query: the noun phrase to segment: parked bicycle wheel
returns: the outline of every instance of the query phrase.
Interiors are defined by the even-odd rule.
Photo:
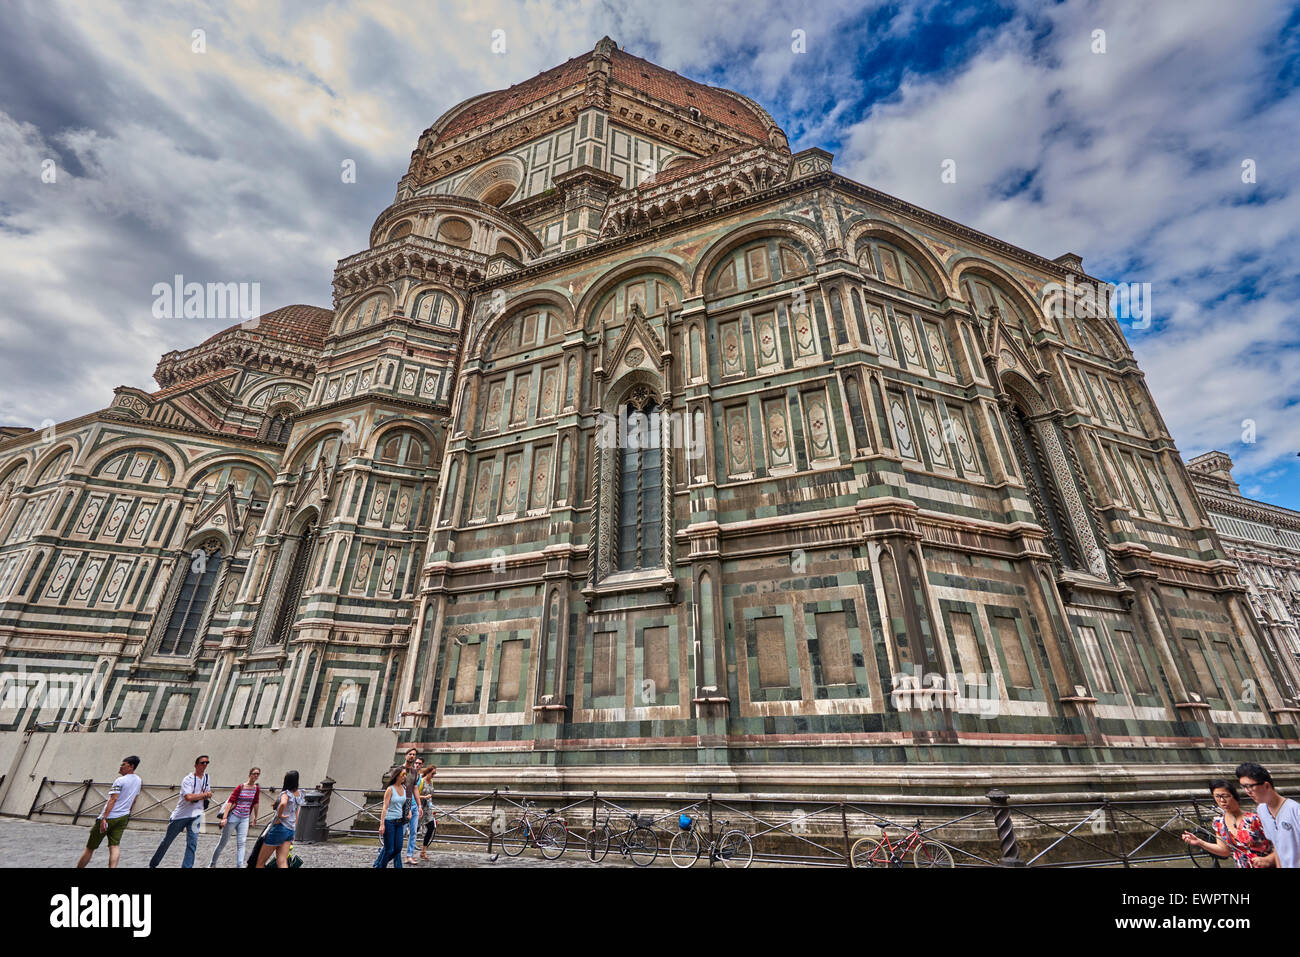
[[[589,860],[594,863],[600,863],[608,853],[610,845],[610,831],[608,827],[598,827],[590,830],[586,837],[586,853]]]
[[[644,867],[652,864],[658,855],[658,839],[656,833],[650,828],[642,826],[634,829],[628,837],[628,854],[636,865]]]
[[[506,829],[500,836],[500,841],[502,849],[507,855],[512,857],[520,855],[527,843],[528,832],[523,819],[517,819],[508,825]]]
[[[753,859],[753,850],[752,841],[746,833],[739,829],[732,829],[723,833],[718,843],[715,853],[718,860],[724,867],[744,869],[749,867]]]
[[[565,826],[559,821],[550,821],[542,829],[538,839],[538,846],[543,856],[550,860],[558,859],[564,852],[567,846],[568,832]]]
[[[933,840],[927,840],[920,842],[913,854],[913,863],[915,867],[950,868],[954,867],[954,862],[950,851],[943,845]]]
[[[885,866],[886,862],[875,855],[875,851],[880,844],[880,839],[863,837],[857,840],[852,846],[850,854],[850,868],[869,868]]]
[[[674,837],[670,845],[670,859],[675,866],[682,868],[689,868],[699,859],[701,852],[701,844],[698,836],[693,829],[690,830],[680,830]]]

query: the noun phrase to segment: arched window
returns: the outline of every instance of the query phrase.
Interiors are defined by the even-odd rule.
[[[983,318],[988,316],[992,305],[997,305],[1003,321],[1003,325],[1022,346],[1026,346],[1030,328],[1023,312],[1015,300],[999,287],[986,279],[969,275],[961,280],[967,302],[973,305],[979,317]]]
[[[301,530],[296,539],[291,537],[286,540],[286,547],[293,548],[288,575],[284,583],[282,600],[277,612],[276,624],[269,640],[274,644],[282,644],[290,637],[313,554],[318,530],[317,518],[313,517]]]
[[[676,281],[662,273],[650,272],[621,282],[613,289],[603,294],[598,305],[587,318],[587,329],[592,330],[598,327],[608,329],[621,325],[636,307],[647,317],[668,316],[678,310],[683,297]]]
[[[190,656],[197,640],[202,640],[199,630],[204,620],[219,574],[223,557],[220,545],[216,540],[210,540],[192,551],[187,566],[177,572],[184,575],[158,648],[158,654],[170,656]]]
[[[377,293],[364,299],[349,316],[341,327],[343,332],[347,332],[367,326],[386,318],[390,315],[392,307],[390,297],[383,293]]]
[[[450,218],[443,221],[438,227],[436,239],[449,245],[464,248],[469,248],[472,237],[472,227],[462,219]]]
[[[933,299],[936,295],[933,284],[926,272],[911,255],[899,247],[887,242],[872,239],[858,243],[858,262],[866,275],[882,279],[889,284],[904,288],[915,294]]]
[[[376,456],[378,461],[387,464],[411,467],[422,467],[427,464],[429,456],[427,444],[414,432],[409,430],[399,430],[386,434],[379,443]]]
[[[264,440],[270,443],[282,444],[288,441],[292,427],[292,417],[295,411],[294,407],[287,405],[282,405],[268,412],[268,416],[265,422]]]
[[[192,487],[203,491],[205,495],[220,493],[227,487],[232,488],[236,497],[241,500],[251,499],[255,501],[266,502],[270,495],[270,483],[266,474],[260,470],[240,463],[227,463],[215,467],[205,472],[193,483]]]
[[[304,467],[310,471],[315,468],[317,464],[323,460],[328,464],[334,464],[338,455],[342,432],[331,432],[317,438],[295,454],[292,470]]]
[[[34,485],[39,486],[60,479],[71,461],[72,455],[71,450],[64,450],[53,461],[46,466],[38,477]]]
[[[633,397],[626,405],[627,424],[627,441],[619,456],[618,485],[617,566],[620,571],[662,567],[663,506],[662,451],[660,447],[660,419],[658,403],[646,395]]]
[[[449,327],[455,324],[457,313],[456,302],[449,294],[435,290],[429,290],[419,294],[413,302],[410,315],[415,320]]]
[[[812,257],[804,247],[791,241],[774,237],[769,237],[738,246],[721,259],[711,270],[706,287],[710,296],[724,296],[804,275],[810,272]]]
[[[514,193],[516,188],[514,183],[499,183],[490,189],[483,195],[482,200],[485,204],[497,207],[504,205],[511,197]]]

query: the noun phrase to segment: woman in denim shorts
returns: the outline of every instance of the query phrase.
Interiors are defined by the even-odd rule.
[[[273,849],[276,853],[277,867],[283,868],[287,867],[291,841],[295,830],[298,810],[304,802],[304,798],[299,788],[299,772],[294,770],[286,773],[284,778],[282,792],[276,802],[274,822],[263,838],[263,844],[256,867],[263,868]]]

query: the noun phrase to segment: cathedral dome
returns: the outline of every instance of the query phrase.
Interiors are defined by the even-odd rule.
[[[786,134],[760,105],[742,94],[692,80],[618,48],[607,36],[593,50],[510,87],[470,98],[444,113],[421,137],[404,184],[407,195],[433,182],[481,168],[486,161],[514,153],[571,124],[587,122],[584,114],[594,111],[625,132],[655,144],[654,154],[699,158],[732,149],[760,146],[790,152]],[[509,174],[510,182],[501,184],[499,197],[494,193],[473,196],[495,206],[537,194],[531,180],[521,181],[522,172],[501,167],[494,175]],[[611,158],[593,162],[591,153],[575,158],[575,165],[586,163],[610,170]],[[593,118],[592,139],[601,141],[605,127]],[[579,124],[575,135],[585,139],[587,127]],[[511,195],[511,184],[520,188]]]
[[[692,80],[618,48],[610,38],[605,38],[592,52],[575,58],[511,87],[470,98],[449,110],[430,128],[440,142],[446,142],[467,133],[477,131],[521,110],[545,103],[579,85],[587,85],[589,76],[601,71],[592,67],[604,58],[608,63],[608,82],[627,91],[635,91],[690,115],[697,110],[700,119],[755,142],[773,143],[772,133],[784,134],[765,110],[743,95]]]
[[[241,330],[252,334],[257,337],[276,340],[293,345],[318,350],[322,348],[334,315],[333,310],[304,304],[296,304],[279,308],[261,316],[254,322],[235,324],[208,338],[201,345],[208,345]]]

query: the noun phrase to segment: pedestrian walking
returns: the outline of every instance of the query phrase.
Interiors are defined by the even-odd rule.
[[[141,760],[137,755],[130,755],[120,763],[117,776],[110,788],[104,809],[92,823],[87,843],[75,867],[80,868],[86,867],[95,851],[106,836],[109,844],[109,868],[116,868],[119,862],[121,837],[127,826],[134,803],[142,788],[142,779],[135,773]]]
[[[425,830],[419,859],[428,862],[427,849],[436,830],[436,817],[432,799],[433,783],[433,778],[436,774],[436,767],[430,763],[424,768],[421,781],[422,813],[425,824]]]
[[[272,851],[276,853],[277,867],[287,868],[291,842],[294,835],[298,810],[305,801],[299,786],[299,771],[293,770],[285,774],[281,793],[275,803],[275,817],[263,840],[256,867],[263,868]]]
[[[181,868],[192,868],[197,849],[198,833],[204,811],[212,795],[208,774],[210,761],[208,755],[200,755],[196,760],[193,772],[183,779],[177,805],[171,815],[164,837],[155,851],[148,866],[153,869],[159,865],[175,837],[183,831],[186,833],[186,848]]]
[[[1257,804],[1256,808],[1266,837],[1274,846],[1273,853],[1257,859],[1254,866],[1300,867],[1300,804],[1279,794],[1273,785],[1270,773],[1258,763],[1248,762],[1237,766],[1235,773],[1242,787]]]
[[[375,868],[386,868],[389,861],[393,861],[396,869],[402,869],[402,848],[405,826],[408,819],[408,805],[406,785],[407,769],[403,766],[394,771],[385,792],[383,805],[380,817],[380,828],[383,839],[383,853]]]
[[[250,823],[256,829],[260,792],[258,781],[261,773],[259,767],[250,768],[248,781],[237,786],[228,798],[218,818],[218,824],[221,830],[221,837],[211,859],[210,867],[217,867],[219,859],[232,833],[236,834],[237,856],[237,866],[244,866],[246,839]]]
[[[1232,855],[1237,868],[1253,868],[1260,866],[1256,861],[1271,854],[1274,845],[1266,838],[1258,812],[1242,812],[1239,802],[1240,798],[1235,783],[1224,780],[1215,780],[1210,783],[1210,791],[1221,813],[1211,823],[1217,839],[1212,844],[1187,831],[1183,832],[1182,839],[1187,844],[1197,846],[1222,859]]]
[[[422,771],[423,767],[423,760],[417,757],[413,765],[413,773],[408,771],[408,790],[409,800],[407,805],[408,811],[406,863],[416,867],[419,863],[415,857],[415,851],[422,808],[421,803],[421,790],[423,783]]]
[[[388,787],[394,772],[400,768],[404,768],[407,772],[408,781],[414,780],[415,771],[414,766],[418,756],[416,748],[409,748],[405,753],[405,764],[391,767],[385,774],[382,781],[383,787]],[[373,866],[379,868],[385,853],[385,849],[383,841],[383,829],[381,825],[380,832],[380,847]]]

